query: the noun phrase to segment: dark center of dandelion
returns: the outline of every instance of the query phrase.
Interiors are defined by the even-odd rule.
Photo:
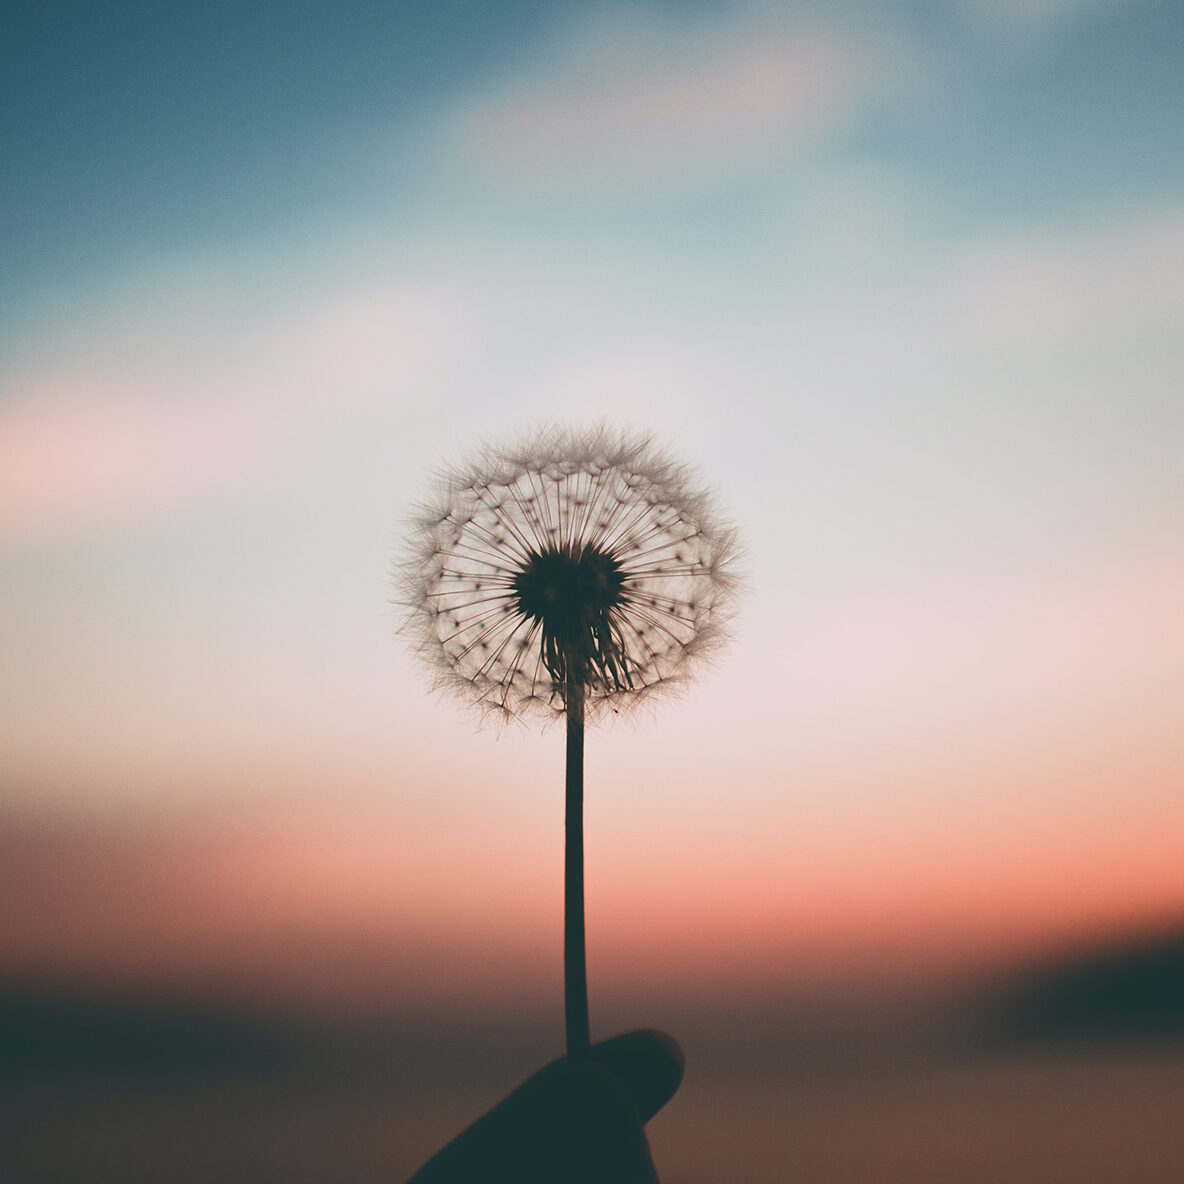
[[[558,687],[566,689],[572,681],[581,685],[599,684],[612,691],[632,685],[619,630],[612,611],[624,602],[624,576],[616,558],[590,545],[574,548],[550,548],[530,554],[512,584],[520,613],[540,626],[543,662]]]

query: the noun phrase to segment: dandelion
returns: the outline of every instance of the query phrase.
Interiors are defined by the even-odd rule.
[[[400,580],[410,624],[440,684],[501,719],[566,720],[565,992],[568,1054],[582,1056],[589,1046],[584,936],[582,807],[584,722],[683,683],[699,661],[722,641],[735,593],[736,531],[717,522],[708,493],[696,486],[690,472],[658,451],[649,438],[619,435],[603,430],[582,434],[553,431],[519,447],[488,449],[475,464],[444,476],[436,504],[420,513]]]

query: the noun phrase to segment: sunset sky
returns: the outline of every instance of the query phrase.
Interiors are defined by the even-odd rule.
[[[1184,11],[1172,0],[837,0],[815,3],[274,3],[16,5],[0,27],[3,220],[0,224],[0,893],[0,971],[440,1000],[482,989],[550,991],[561,975],[562,732],[483,727],[457,703],[433,695],[398,628],[390,576],[408,514],[439,466],[545,421],[648,429],[713,485],[744,537],[748,588],[730,649],[685,697],[588,736],[588,965],[595,1023],[597,990],[775,984],[814,974],[952,965],[1184,916],[1184,85]]]

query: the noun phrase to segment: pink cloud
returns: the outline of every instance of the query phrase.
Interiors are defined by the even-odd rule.
[[[853,100],[867,91],[872,77],[855,45],[831,34],[747,25],[707,31],[689,39],[683,29],[663,31],[626,22],[606,36],[591,32],[563,47],[528,80],[477,101],[457,119],[462,150],[507,179],[569,180],[592,184],[643,181],[728,169],[807,142],[845,118]]]
[[[224,474],[229,450],[212,417],[192,409],[158,403],[117,388],[113,382],[66,374],[23,388],[19,399],[0,415],[0,538],[10,542],[149,513],[198,489],[217,483]]]
[[[88,357],[56,368],[50,365],[10,381],[0,419],[0,543],[14,543],[158,515],[184,503],[273,478],[329,429],[434,389],[450,364],[463,314],[447,293],[429,285],[393,284],[344,290],[321,302],[297,308],[284,317],[220,339],[196,332],[178,347],[176,326],[159,324],[158,314],[142,309],[137,339],[106,341]]]

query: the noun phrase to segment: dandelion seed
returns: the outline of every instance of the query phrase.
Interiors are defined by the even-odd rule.
[[[419,515],[401,583],[411,623],[439,683],[503,718],[557,718],[564,715],[574,688],[580,690],[587,719],[684,682],[700,659],[720,642],[733,600],[734,582],[728,570],[736,552],[735,532],[716,522],[707,495],[693,484],[686,469],[657,452],[649,441],[601,432],[585,435],[555,433],[518,448],[488,451],[476,465],[451,473],[442,483],[439,505]],[[459,660],[451,643],[499,613],[508,645],[490,662],[470,650]],[[543,660],[535,670],[520,656],[532,647],[518,644],[532,630]]]
[[[409,623],[439,684],[500,718],[567,719],[567,837],[565,893],[565,986],[569,1056],[584,1055],[589,1047],[584,950],[582,844],[583,744],[585,720],[680,685],[723,638],[737,588],[732,570],[737,548],[735,531],[716,520],[708,493],[696,486],[688,470],[657,451],[649,438],[634,438],[601,430],[585,434],[550,432],[523,446],[487,450],[477,463],[445,476],[435,505],[419,514],[399,580]]]

